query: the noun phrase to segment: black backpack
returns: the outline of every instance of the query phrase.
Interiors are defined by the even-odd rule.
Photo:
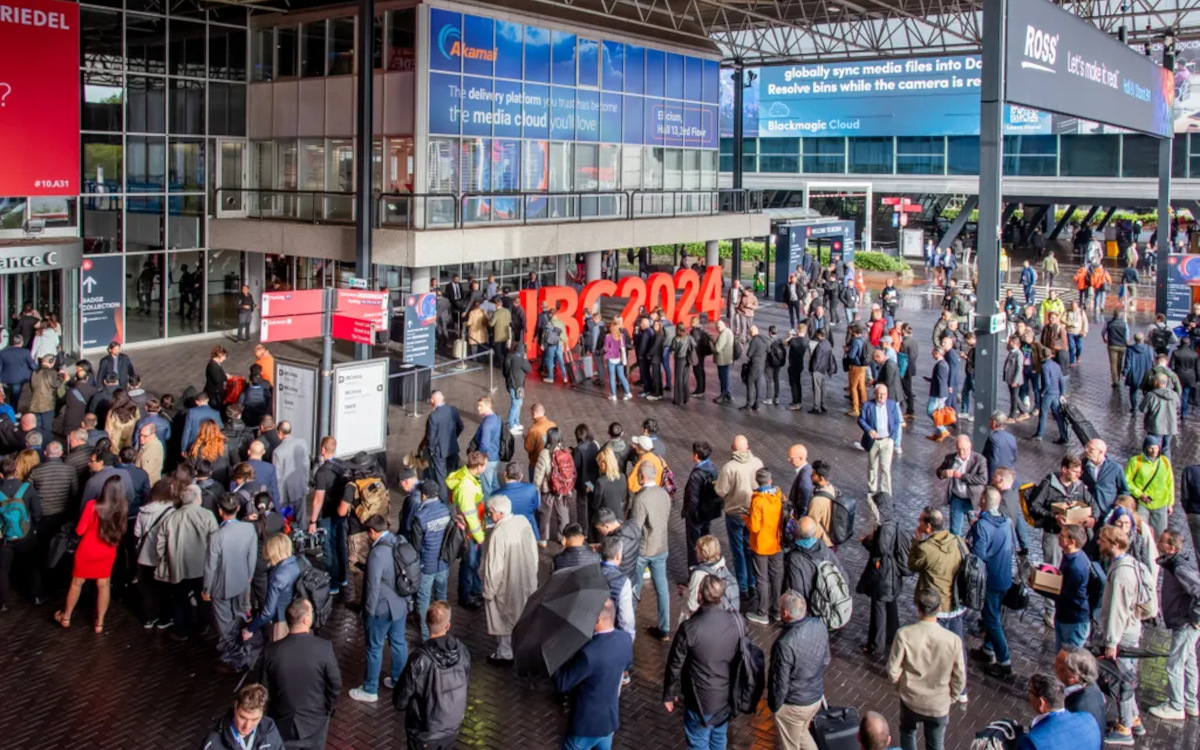
[[[734,614],[739,632],[739,646],[732,663],[731,700],[734,711],[746,714],[755,714],[764,689],[765,661],[763,651],[753,643],[745,632],[741,617]]]
[[[856,513],[856,500],[848,497],[836,489],[831,493],[823,489],[815,492],[831,500],[831,519],[828,534],[833,545],[839,545],[845,543],[853,536],[854,532]]]
[[[987,573],[986,566],[981,558],[969,551],[960,538],[955,538],[962,558],[954,584],[954,593],[957,605],[978,611],[984,608],[987,591]]]
[[[414,547],[403,536],[395,535],[396,541],[392,549],[395,572],[396,576],[394,589],[402,597],[408,597],[416,594],[420,587],[422,572],[420,556]]]
[[[465,517],[462,517],[455,507],[449,506],[450,518],[445,530],[439,554],[440,560],[449,563],[459,558],[464,551],[466,539]]]
[[[313,610],[313,630],[317,631],[327,622],[332,610],[331,580],[328,572],[314,566],[302,555],[297,555],[301,571],[294,585],[294,592],[297,597],[306,599],[311,603]]]
[[[697,522],[701,524],[713,521],[720,517],[724,511],[723,499],[715,492],[715,482],[712,476],[706,476],[700,489],[699,497],[695,513]]]
[[[786,363],[786,350],[782,342],[776,339],[773,339],[767,354],[767,364],[771,367],[776,368],[783,367]]]
[[[740,339],[735,337],[733,347],[733,360],[736,361],[741,360],[744,354],[744,349]]]
[[[500,461],[510,461],[513,457],[515,441],[507,422],[502,421],[501,425],[500,434],[498,455]]]
[[[1170,347],[1172,333],[1168,328],[1156,326],[1150,333],[1150,341],[1151,347],[1157,350],[1164,350]]]

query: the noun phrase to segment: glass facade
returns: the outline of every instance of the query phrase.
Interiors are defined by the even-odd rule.
[[[244,149],[249,46],[247,9],[231,5],[209,7],[188,1],[169,3],[111,0],[103,8],[86,5],[81,9],[82,163],[80,210],[68,213],[83,240],[85,255],[124,254],[125,340],[137,342],[234,328],[233,297],[244,275],[243,253],[207,249],[207,219],[216,189],[216,159],[232,145]],[[226,171],[242,168],[241,159],[225,164]]]
[[[978,175],[979,165],[979,136],[920,136],[894,137],[745,138],[742,167],[745,173],[808,174]],[[1158,141],[1150,136],[1128,133],[1119,134],[1008,135],[1004,137],[1004,174],[1012,176],[1157,178],[1158,174]],[[1174,139],[1172,173],[1175,178],[1200,179],[1200,134],[1177,134]],[[720,138],[720,171],[732,172],[733,138]]]

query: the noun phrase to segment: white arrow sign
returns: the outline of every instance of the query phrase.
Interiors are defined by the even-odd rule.
[[[83,280],[81,285],[85,294],[91,294],[92,291],[95,285],[98,283],[93,277],[87,276]]]

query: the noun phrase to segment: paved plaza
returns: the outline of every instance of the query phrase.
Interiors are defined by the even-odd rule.
[[[181,748],[198,746],[205,731],[229,708],[237,678],[214,674],[215,654],[211,643],[175,644],[161,631],[145,632],[127,603],[115,603],[102,636],[86,628],[92,600],[81,602],[79,623],[65,632],[50,619],[62,597],[36,608],[15,596],[9,612],[0,616],[0,719],[7,748]],[[576,390],[530,381],[525,405],[541,402],[566,434],[582,421],[599,437],[614,419],[636,434],[644,417],[657,417],[669,462],[682,486],[690,467],[690,445],[699,438],[713,443],[715,464],[726,462],[734,433],[743,433],[785,489],[791,482],[785,451],[795,441],[809,446],[809,460],[827,460],[835,467],[833,482],[852,497],[865,496],[867,456],[852,445],[861,435],[853,419],[843,415],[845,374],[838,374],[829,390],[829,413],[820,416],[768,406],[756,414],[714,404],[716,368],[709,376],[709,398],[684,407],[638,400],[614,404],[590,384]],[[485,613],[454,607],[452,633],[467,643],[473,659],[468,712],[458,745],[473,748],[557,748],[565,732],[565,705],[545,681],[529,683],[485,662],[495,643],[486,633]],[[1026,701],[1026,678],[1035,670],[1052,671],[1052,633],[1041,625],[1040,601],[1022,616],[1006,615],[1015,676],[1007,681],[985,676],[976,664],[969,664],[968,704],[952,707],[946,747],[966,749],[975,730],[996,718],[1016,718],[1027,725],[1033,714]],[[641,634],[655,619],[654,587],[648,585],[638,609],[640,632],[634,646],[636,674],[622,697],[622,717],[614,748],[683,748],[682,717],[662,708],[661,677],[669,645]],[[869,609],[866,598],[856,597],[853,621],[830,640],[834,659],[824,682],[828,703],[877,710],[889,718],[897,745],[898,699],[886,678],[883,659],[862,656]],[[1122,462],[1141,445],[1141,421],[1130,417],[1123,391],[1111,389],[1099,325],[1092,325],[1080,366],[1070,375],[1069,395],[1110,443],[1110,455]],[[911,529],[921,508],[938,494],[932,470],[953,443],[933,444],[923,438],[931,425],[921,416],[906,436],[893,470],[896,504],[904,528]],[[330,748],[402,747],[404,725],[385,688],[377,705],[358,704],[343,695],[332,723]],[[209,348],[216,340],[129,350],[150,391],[179,393],[186,385],[201,385]],[[1164,659],[1145,661],[1140,699],[1149,733],[1136,746],[1156,750],[1200,747],[1200,720],[1171,724],[1147,716],[1146,708],[1162,701],[1165,684]],[[360,684],[364,664],[363,632],[358,617],[338,606],[322,635],[334,641],[346,688]],[[1056,467],[1064,451],[1056,444],[1031,442],[1034,420],[1012,427],[1020,446],[1019,481],[1037,481]],[[436,381],[467,423],[464,446],[478,423],[473,402],[487,391],[487,373],[478,370]],[[917,376],[929,375],[933,298],[916,290],[903,292],[900,319],[913,322],[920,349]],[[764,700],[757,715],[735,719],[730,736],[730,748],[774,748],[777,736]],[[389,454],[393,461],[416,447],[425,423],[391,408]],[[685,578],[684,533],[677,504],[670,531],[669,579]],[[1200,461],[1192,437],[1198,417],[1193,415],[1173,447],[1176,468]],[[850,542],[839,551],[853,588],[867,556],[860,544]],[[253,358],[251,345],[221,341],[230,351],[227,372],[243,374]],[[275,356],[316,360],[319,342],[272,346]],[[780,306],[764,304],[758,322],[786,326],[786,313]],[[750,632],[768,654],[778,629],[751,625]],[[907,579],[900,619],[912,623],[911,579]],[[921,415],[928,390],[920,376],[914,381]],[[556,544],[541,552],[541,575],[546,577]],[[1145,643],[1165,650],[1166,635],[1158,630]],[[507,411],[508,397],[497,390],[497,412]],[[859,512],[859,535],[865,532],[866,512]],[[417,630],[409,625],[409,644],[417,643]],[[723,523],[714,531],[725,545]],[[672,597],[673,620],[681,599]],[[1185,526],[1177,512],[1171,526]]]

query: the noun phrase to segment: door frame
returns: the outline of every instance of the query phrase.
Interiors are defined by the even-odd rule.
[[[241,194],[240,207],[227,208],[227,202],[226,194],[223,190],[216,206],[215,214],[217,218],[247,218],[247,203],[249,197],[245,189],[248,184],[249,174],[249,162],[248,153],[251,147],[248,140],[236,138],[217,138],[216,143],[215,174],[215,183],[218,189],[241,187]],[[237,176],[238,182],[232,185],[224,173],[223,153],[225,144],[236,144],[241,150],[241,174]]]

